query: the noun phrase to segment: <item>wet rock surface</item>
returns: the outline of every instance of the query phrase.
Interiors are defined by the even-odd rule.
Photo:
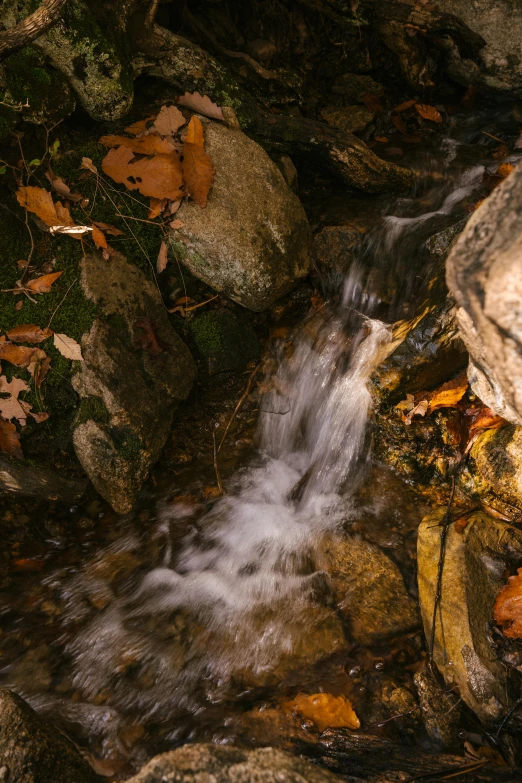
[[[112,257],[109,265],[99,254],[83,258],[81,283],[86,297],[98,304],[105,318],[96,319],[90,331],[82,340],[83,361],[72,382],[81,399],[80,409],[73,436],[74,447],[79,460],[98,492],[107,499],[119,514],[129,511],[144,480],[165,443],[177,403],[188,396],[195,376],[195,366],[189,351],[170,325],[159,293],[140,271],[121,256]]]
[[[511,706],[509,676],[492,643],[491,630],[493,623],[492,611],[496,596],[503,582],[507,562],[522,562],[522,532],[516,528],[480,512],[471,515],[462,534],[451,524],[447,532],[442,581],[442,596],[435,626],[433,658],[447,685],[456,685],[463,700],[484,723],[498,720]],[[441,522],[446,509],[440,509],[427,516],[419,526],[418,547],[418,572],[419,598],[425,633],[428,645],[432,638],[433,611],[440,557]]]
[[[330,125],[347,133],[353,133],[363,131],[374,118],[375,114],[364,106],[352,105],[354,106],[338,107],[333,106],[324,108],[321,112],[321,117]]]
[[[71,479],[61,476],[58,472],[39,467],[18,465],[5,459],[0,459],[0,488],[4,491],[15,494],[29,496],[45,500],[55,500],[65,503],[75,502],[81,499],[87,487],[87,481],[83,479]]]
[[[43,719],[22,699],[14,693],[3,688],[0,692],[0,779],[9,783],[92,783],[94,776],[89,766],[73,744],[47,721]]]
[[[251,783],[256,780],[265,783],[305,783],[335,783],[340,779],[329,771],[320,769],[310,762],[269,747],[253,750],[243,750],[234,747],[205,744],[185,745],[175,751],[158,756],[150,761],[129,783],[226,783],[233,781],[237,783]]]
[[[207,207],[203,211],[193,202],[185,202],[177,213],[185,225],[170,235],[170,247],[178,259],[197,277],[243,306],[256,311],[261,311],[292,289],[299,280],[308,274],[311,261],[311,234],[303,207],[286,183],[281,173],[262,148],[239,130],[229,128],[205,120],[205,145],[217,173]]]
[[[520,246],[522,234],[521,206],[522,202],[522,169],[513,172],[474,213],[447,260],[448,285],[458,304],[457,316],[460,330],[471,359],[469,376],[473,389],[482,401],[497,413],[515,424],[522,424],[522,276],[520,264]]]
[[[447,748],[455,748],[459,747],[458,732],[461,710],[458,698],[450,689],[444,688],[428,667],[415,672],[414,681],[418,696],[423,720],[428,736],[436,743]]]
[[[197,316],[190,324],[190,331],[196,346],[199,356],[208,372],[212,375],[224,372],[244,370],[248,363],[260,358],[261,347],[251,324],[244,318],[238,317],[233,313],[227,310],[211,311]]]

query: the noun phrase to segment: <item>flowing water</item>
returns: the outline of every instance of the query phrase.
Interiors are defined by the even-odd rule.
[[[55,569],[42,582],[63,608],[58,621],[61,630],[54,642],[67,673],[64,684],[51,692],[28,682],[28,668],[11,663],[4,668],[5,681],[38,708],[79,727],[78,737],[97,737],[101,754],[111,755],[123,722],[130,717],[163,726],[162,747],[172,746],[180,735],[179,719],[270,685],[283,663],[300,652],[310,616],[320,625],[324,618],[316,599],[322,578],[315,565],[323,541],[344,522],[370,459],[368,424],[373,404],[367,382],[391,342],[391,321],[409,313],[422,296],[431,272],[421,248],[427,237],[464,215],[463,203],[472,201],[484,174],[484,163],[463,166],[454,162],[461,142],[454,138],[443,143],[435,166],[447,174],[424,187],[420,195],[382,204],[383,216],[370,233],[358,259],[328,301],[294,330],[290,350],[283,345],[271,360],[274,370],[265,380],[258,427],[257,455],[227,484],[227,494],[201,514],[188,502],[171,503],[164,497],[156,501],[153,519],[147,523],[147,557],[137,555],[144,543],[131,517],[126,532],[80,567]],[[117,588],[107,579],[101,563],[119,563],[126,573]],[[382,283],[376,289],[372,283],[377,269]],[[433,158],[423,165],[433,170]]]

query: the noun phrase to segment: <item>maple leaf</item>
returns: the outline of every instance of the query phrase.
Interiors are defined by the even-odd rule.
[[[48,293],[51,289],[51,287],[56,280],[63,274],[63,269],[61,271],[44,275],[29,281],[25,284],[28,289],[35,293],[41,293],[39,294]]]
[[[178,98],[178,104],[186,107],[197,113],[198,113],[213,119],[224,121],[224,117],[221,108],[216,105],[208,96],[203,96],[198,92],[191,93],[187,92]]]
[[[199,142],[191,142],[185,139],[183,149],[183,174],[189,195],[202,208],[206,207],[208,194],[213,182],[215,174],[209,155],[205,151],[203,144]],[[196,117],[192,117],[187,132],[187,137],[194,138],[202,140],[203,134],[200,120]],[[191,123],[195,126],[191,130]]]
[[[29,391],[29,387],[22,379],[14,378],[8,383],[6,376],[0,376],[0,393],[10,395],[6,398],[0,398],[0,416],[5,420],[9,420],[16,418],[21,424],[25,425],[27,418],[27,412],[18,399],[20,392],[25,391]]]
[[[307,695],[300,692],[294,699],[283,704],[284,709],[291,712],[296,712],[305,718],[313,721],[320,733],[327,728],[347,728],[353,730],[360,729],[360,722],[349,701],[344,695],[336,696],[326,693]]]
[[[162,136],[172,136],[178,131],[180,127],[186,123],[186,119],[176,106],[168,106],[163,105],[153,124],[153,128]]]
[[[438,123],[442,123],[442,117],[439,111],[434,107],[430,105],[425,104],[415,103],[415,108],[418,114],[424,119],[432,121]]]
[[[167,265],[168,259],[168,249],[164,240],[161,243],[159,252],[157,260],[157,273],[159,274],[164,271]]]
[[[20,436],[16,429],[15,425],[8,421],[0,417],[0,450],[5,453],[20,459],[24,458],[20,443]]]
[[[144,158],[131,163],[134,157],[132,150],[128,147],[121,146],[116,149],[111,149],[102,162],[102,167],[105,174],[115,181],[123,184],[130,190],[138,190],[142,195],[161,199],[165,198],[175,200],[183,196],[183,179],[180,158],[175,152],[168,154],[158,154],[151,158]]]
[[[26,324],[16,327],[15,327],[7,332],[7,339],[12,342],[33,343],[39,343],[49,338],[54,333],[51,329],[47,327],[43,329],[34,324]]]
[[[149,134],[138,138],[130,138],[123,136],[114,135],[101,137],[100,142],[108,147],[114,147],[125,146],[130,148],[134,153],[147,155],[164,154],[170,153],[176,148],[171,140],[162,138],[159,134]]]
[[[508,578],[508,584],[502,588],[496,599],[493,612],[495,621],[502,627],[502,631],[505,636],[509,638],[522,639],[522,568],[519,568],[517,574]]]
[[[77,341],[64,334],[56,333],[54,335],[54,345],[59,352],[66,358],[71,360],[82,361],[83,358],[81,352],[81,348]]]

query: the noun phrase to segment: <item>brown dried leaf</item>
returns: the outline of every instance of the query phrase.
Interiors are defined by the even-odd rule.
[[[27,415],[25,408],[18,399],[20,392],[25,391],[29,391],[29,387],[21,378],[14,378],[8,383],[6,376],[0,376],[0,393],[9,395],[9,397],[0,397],[0,416],[5,420],[9,420],[16,418],[23,426],[26,423]]]
[[[62,205],[60,201],[56,201],[55,208],[59,226],[75,226],[75,222],[71,216],[68,208]]]
[[[51,194],[43,188],[32,186],[20,187],[16,192],[17,199],[20,205],[28,211],[35,214],[48,226],[53,226],[60,223]]]
[[[67,359],[75,361],[82,361],[83,359],[81,352],[81,347],[77,341],[63,333],[55,333],[54,338],[54,345],[59,352]]]
[[[178,132],[180,127],[186,123],[186,119],[176,106],[168,106],[163,105],[154,122],[153,127],[161,136],[171,136]]]
[[[392,114],[391,119],[393,124],[401,134],[405,135],[408,133],[406,125],[402,117],[398,114]]]
[[[151,198],[150,201],[148,215],[148,219],[152,220],[159,216],[163,211],[167,203],[167,199],[163,199]]]
[[[187,107],[195,112],[216,120],[224,121],[224,117],[221,108],[216,105],[208,96],[203,96],[198,92],[191,93],[187,92],[178,98],[178,103],[183,106]]]
[[[108,245],[106,238],[104,234],[100,228],[96,226],[93,227],[92,236],[93,240],[97,248],[100,249],[100,248],[107,249]]]
[[[18,459],[24,459],[20,443],[20,436],[16,429],[15,425],[0,417],[0,450],[4,453],[11,455]]]
[[[63,274],[63,269],[61,271],[44,275],[40,277],[31,280],[26,283],[26,288],[35,293],[48,293],[50,290],[54,282]]]
[[[157,273],[160,274],[164,271],[167,265],[168,261],[168,251],[167,244],[162,240],[157,260]]]
[[[85,169],[93,173],[97,174],[97,169],[90,158],[86,157],[82,157],[82,160],[80,168]]]
[[[40,387],[48,372],[51,360],[45,353],[45,352],[39,349],[33,349],[34,353],[31,361],[27,369],[34,378],[37,387],[40,388]]]
[[[33,358],[36,349],[17,345],[11,342],[5,341],[0,342],[0,360],[3,360],[20,367],[28,367]]]
[[[165,198],[175,201],[183,195],[183,178],[179,156],[175,152],[168,154],[158,154],[151,158],[145,158],[131,163],[134,156],[130,148],[123,146],[116,149],[111,149],[102,162],[102,167],[105,174],[118,183],[122,183],[130,190],[138,190],[142,195],[161,199]]]
[[[496,599],[493,612],[495,621],[502,627],[502,631],[505,636],[509,638],[522,639],[522,568],[519,568],[517,575],[509,577],[508,584],[501,589]]]
[[[409,109],[416,104],[416,100],[415,99],[411,99],[411,100],[406,101],[395,107],[392,111],[396,113],[400,113]]]
[[[128,127],[124,129],[126,132],[136,136],[146,132],[149,126],[149,123],[155,118],[151,116],[145,119],[137,121]]]
[[[382,115],[384,110],[379,98],[372,93],[366,93],[362,99],[364,104],[368,110],[375,113],[375,114]]]
[[[210,157],[201,145],[185,141],[184,145],[183,174],[189,195],[202,208],[206,207],[208,194],[212,185],[215,174]]]
[[[455,407],[467,391],[469,385],[466,371],[464,370],[454,379],[444,384],[429,395],[429,413],[440,408]]]
[[[470,421],[469,430],[470,439],[476,432],[491,429],[499,429],[505,426],[509,423],[504,419],[496,414],[491,408],[483,406],[471,408],[465,411],[465,416],[469,417]]]
[[[203,147],[204,145],[204,135],[203,126],[200,120],[195,116],[193,116],[190,121],[188,125],[186,134],[184,140],[186,142],[197,144]]]
[[[78,193],[73,194],[63,179],[58,176],[50,169],[46,173],[46,177],[49,181],[54,189],[61,197],[74,202],[78,202],[82,200],[82,195]]]
[[[117,228],[109,224],[104,223],[99,221],[93,221],[93,225],[94,225],[103,230],[104,232],[116,237],[124,234],[124,232]]]
[[[144,349],[154,356],[157,356],[167,347],[155,333],[152,322],[147,318],[136,320],[135,327],[143,331],[143,334],[139,335],[135,338],[135,350]]]
[[[379,143],[388,143],[388,138],[384,136],[374,136],[374,140]]]
[[[169,223],[170,228],[176,230],[184,226],[185,224],[181,219],[177,218]]]
[[[510,163],[503,163],[497,168],[496,172],[497,176],[505,178],[514,170],[515,166]]]
[[[442,117],[439,111],[434,107],[430,105],[417,103],[416,102],[415,106],[417,113],[424,119],[432,121],[438,123],[442,123]]]
[[[283,708],[289,712],[295,712],[314,723],[320,732],[328,728],[347,728],[353,730],[360,729],[360,722],[349,701],[344,695],[335,696],[331,694],[323,693],[308,695],[300,693],[293,700],[283,703]]]
[[[53,334],[53,330],[47,327],[43,329],[34,324],[26,324],[13,328],[7,332],[7,337],[11,342],[34,343],[39,343],[49,338]]]
[[[130,148],[134,153],[147,155],[164,154],[171,153],[175,148],[174,144],[169,139],[164,139],[157,134],[148,134],[139,138],[130,138],[123,136],[110,135],[101,137],[100,142],[108,147],[114,147],[125,146]]]

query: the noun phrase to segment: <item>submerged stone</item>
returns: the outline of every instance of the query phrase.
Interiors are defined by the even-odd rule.
[[[493,624],[493,605],[499,589],[505,582],[506,562],[522,562],[522,531],[479,511],[469,516],[469,521],[462,534],[456,531],[454,524],[450,525],[447,534],[442,577],[442,596],[435,627],[433,658],[448,687],[457,686],[460,696],[483,722],[497,721],[505,714],[511,706],[509,675],[492,642],[490,629]],[[440,555],[441,523],[446,511],[443,507],[428,515],[420,525],[418,536],[418,580],[420,605],[426,639],[429,646],[433,633],[433,614]]]
[[[510,517],[514,508],[522,508],[522,428],[510,425],[501,429],[485,431],[478,437],[471,450],[469,462],[462,474],[461,482],[466,490],[471,494],[479,497],[486,502],[507,512]]]
[[[213,121],[203,120],[205,129],[205,146],[217,174],[205,209],[190,201],[184,202],[177,213],[184,225],[170,234],[169,242],[175,257],[197,277],[213,288],[251,310],[262,311],[294,287],[297,282],[308,274],[311,262],[311,233],[304,210],[296,195],[290,190],[277,166],[260,146],[237,129],[231,129]]]

